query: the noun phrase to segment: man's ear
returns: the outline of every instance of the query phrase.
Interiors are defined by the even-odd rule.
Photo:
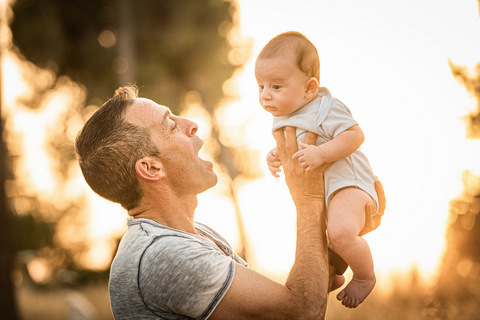
[[[306,90],[305,95],[308,96],[312,94],[316,94],[319,87],[319,80],[314,77],[312,77],[308,79],[306,85]]]
[[[135,170],[138,175],[142,178],[146,180],[155,181],[165,177],[165,171],[163,165],[157,157],[147,156],[137,160],[135,164]]]

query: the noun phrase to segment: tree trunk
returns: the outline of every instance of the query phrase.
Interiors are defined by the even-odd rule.
[[[0,312],[2,319],[17,319],[16,309],[16,305],[11,275],[12,275],[13,261],[13,244],[12,223],[11,214],[8,209],[6,201],[5,190],[6,166],[6,161],[7,155],[2,133],[3,133],[3,119],[0,119],[0,224],[1,228],[0,237]],[[0,103],[0,113],[1,111],[1,101]]]
[[[15,296],[13,288],[12,278],[13,258],[13,242],[12,221],[11,212],[8,210],[5,186],[7,167],[7,149],[4,141],[2,108],[3,100],[3,78],[2,67],[4,44],[4,40],[0,40],[0,224],[1,228],[0,237],[0,312],[2,319],[18,319]],[[6,26],[6,16],[4,6],[0,5],[0,33]]]

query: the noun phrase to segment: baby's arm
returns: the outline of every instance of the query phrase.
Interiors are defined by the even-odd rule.
[[[267,161],[268,167],[274,177],[279,177],[278,173],[282,171],[280,168],[282,164],[276,147],[275,146],[267,155]]]
[[[325,163],[329,163],[347,157],[360,147],[364,140],[364,133],[358,125],[354,125],[336,136],[335,138],[319,146],[312,145],[308,145],[302,142],[298,144],[303,148],[293,155],[294,160],[296,157],[306,171],[311,171]]]

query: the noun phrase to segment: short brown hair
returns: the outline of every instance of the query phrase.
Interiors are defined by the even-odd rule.
[[[135,166],[136,161],[145,155],[158,155],[158,150],[151,141],[149,130],[125,122],[126,109],[134,103],[134,99],[138,97],[138,89],[134,86],[130,85],[116,89],[114,96],[106,102],[91,116],[77,136],[75,146],[75,150],[80,167],[87,183],[99,195],[111,201],[118,203],[127,210],[137,207],[143,195],[136,177]]]
[[[271,39],[264,47],[258,55],[257,59],[264,58],[272,58],[281,55],[286,55],[291,54],[295,57],[298,68],[304,72],[308,77],[314,77],[320,82],[320,63],[317,49],[313,44],[306,36],[299,32],[293,31],[289,31],[280,34]]]

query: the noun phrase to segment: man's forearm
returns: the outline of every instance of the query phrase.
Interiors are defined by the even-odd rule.
[[[325,228],[324,192],[323,173],[325,166],[317,168],[309,173],[305,171],[293,156],[297,152],[296,131],[294,127],[286,127],[284,132],[280,129],[275,131],[275,138],[277,142],[277,148],[284,170],[286,182],[297,210],[297,238],[295,262],[285,284],[292,296],[302,319],[323,319],[326,311],[328,284],[328,257]],[[305,144],[313,144],[316,140],[316,135],[309,131],[305,140]]]
[[[297,209],[297,238],[295,262],[286,282],[286,286],[296,295],[303,298],[304,309],[310,312],[308,319],[313,318],[320,319],[324,318],[326,310],[327,300],[329,270],[328,265],[328,254],[325,229],[324,209],[323,204],[311,205],[307,207]]]

